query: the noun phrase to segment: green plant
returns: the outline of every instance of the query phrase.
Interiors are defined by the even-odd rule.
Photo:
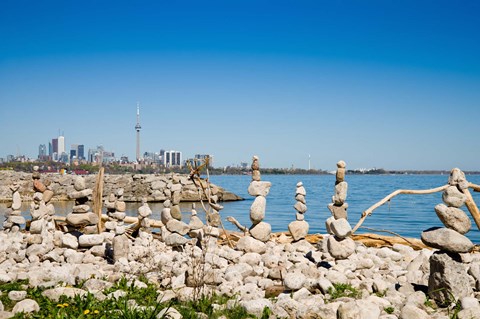
[[[394,308],[390,306],[389,307],[385,307],[384,310],[387,314],[392,314],[394,312]]]
[[[333,284],[333,287],[329,288],[328,292],[330,296],[330,300],[333,300],[344,297],[357,298],[360,296],[360,292],[355,288],[349,284],[335,283],[337,284]]]

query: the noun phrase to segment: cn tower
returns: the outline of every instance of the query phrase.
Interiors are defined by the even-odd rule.
[[[135,128],[136,132],[136,158],[137,162],[140,162],[141,157],[140,156],[140,132],[141,128],[140,121],[140,107],[138,101],[137,103],[137,122]]]

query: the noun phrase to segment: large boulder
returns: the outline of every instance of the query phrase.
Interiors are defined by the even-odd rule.
[[[347,259],[350,255],[354,253],[356,246],[354,241],[350,237],[342,239],[338,238],[334,236],[329,236],[327,239],[327,245],[328,251],[331,256],[336,259]]]
[[[474,248],[474,244],[465,236],[451,229],[445,228],[432,228],[422,232],[421,237],[422,242],[428,246],[449,252],[456,253],[463,253],[470,252]]]

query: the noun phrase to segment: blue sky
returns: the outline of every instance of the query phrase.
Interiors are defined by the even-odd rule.
[[[179,150],[187,157],[200,152],[214,154],[216,167],[250,160],[257,153],[263,167],[307,167],[310,153],[312,167],[331,170],[339,159],[345,160],[349,168],[380,167],[388,169],[449,169],[480,170],[478,128],[480,117],[480,2],[474,1],[270,1],[10,1],[0,1],[0,157],[20,153],[36,157],[39,144],[45,144],[63,130],[68,150],[71,144],[85,144],[87,149],[98,145],[133,159],[135,154],[135,114],[137,101],[141,103],[142,151]]]

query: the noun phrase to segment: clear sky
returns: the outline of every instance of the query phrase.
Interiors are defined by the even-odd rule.
[[[46,144],[63,130],[68,151],[71,144],[84,144],[87,149],[100,145],[120,156],[135,157],[135,117],[137,100],[141,106],[141,151],[178,150],[188,157],[198,153],[214,154],[216,167],[250,160],[255,153],[264,167],[307,167],[310,153],[312,167],[333,170],[338,159],[346,160],[348,168],[425,169],[449,169],[480,170],[480,1],[474,1],[260,1],[97,1],[42,1],[2,0],[0,7],[0,157],[18,153],[37,157],[39,144]]]

